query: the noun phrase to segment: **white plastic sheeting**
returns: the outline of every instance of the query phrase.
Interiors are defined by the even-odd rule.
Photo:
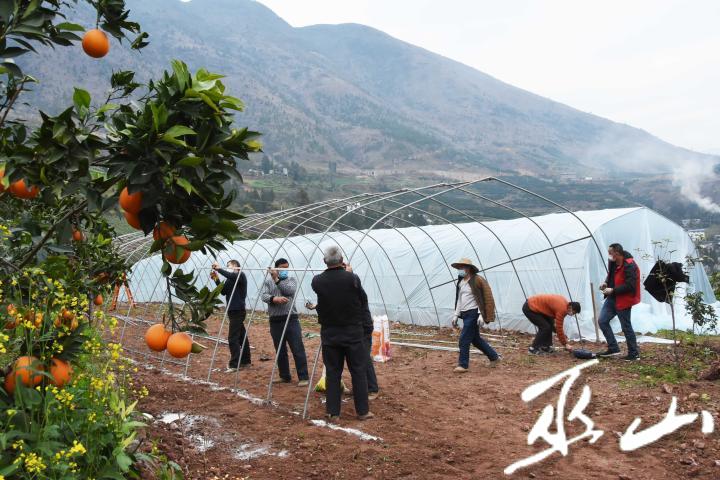
[[[313,275],[324,268],[322,248],[333,243],[338,244],[362,281],[374,314],[386,314],[393,321],[423,325],[449,326],[454,306],[455,288],[452,282],[456,274],[450,263],[469,256],[482,269],[494,292],[499,318],[491,327],[533,332],[534,328],[520,312],[526,296],[542,293],[559,293],[582,303],[582,312],[578,317],[580,331],[585,338],[595,338],[591,298],[594,294],[600,310],[603,300],[598,291],[591,291],[590,282],[597,286],[606,276],[607,244],[619,242],[635,256],[644,278],[653,264],[658,242],[668,242],[664,260],[684,262],[686,256],[696,254],[692,241],[680,226],[647,208],[629,208],[576,212],[587,228],[570,213],[479,223],[464,223],[366,231],[344,231],[235,242],[217,258],[221,264],[235,258],[244,266],[248,279],[247,309],[264,310],[264,304],[258,300],[258,287],[262,284],[265,268],[281,257],[287,258],[292,268],[309,270],[293,272],[300,284],[296,302],[300,312],[306,300],[315,301],[310,284]],[[164,300],[164,283],[158,286],[160,257],[154,256],[135,264],[130,281],[133,292],[139,302]],[[638,332],[651,332],[672,326],[669,307],[659,303],[643,292],[642,303],[633,309],[633,325]],[[709,282],[701,264],[690,272],[692,288],[704,292],[706,301],[715,302]],[[208,268],[214,260],[196,252],[185,268]],[[676,317],[679,328],[691,328],[680,299],[676,299]],[[574,319],[567,318],[565,332],[572,338],[578,338],[578,330]],[[601,250],[589,237],[588,228]]]

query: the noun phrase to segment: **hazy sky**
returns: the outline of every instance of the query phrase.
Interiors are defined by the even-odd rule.
[[[361,23],[377,28],[395,37],[467,64],[508,83],[604,117],[642,128],[672,143],[692,149],[720,153],[720,0],[623,0],[443,0],[260,0],[294,26],[327,23]]]

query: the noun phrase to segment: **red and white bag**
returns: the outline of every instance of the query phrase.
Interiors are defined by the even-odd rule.
[[[372,339],[371,356],[375,362],[387,362],[391,357],[390,334],[390,330],[388,317],[385,314],[380,316],[373,316],[373,321],[374,327],[372,335]]]

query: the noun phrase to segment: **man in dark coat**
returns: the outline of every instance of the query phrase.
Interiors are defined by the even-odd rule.
[[[221,269],[217,263],[213,263],[211,276],[217,285],[221,282],[217,274],[219,274],[226,278],[221,292],[226,298],[226,309],[229,322],[228,342],[231,355],[226,373],[250,366],[251,362],[250,346],[244,323],[246,316],[245,300],[247,293],[247,279],[245,273],[240,271],[240,263],[235,260],[230,260],[227,265],[227,270]]]
[[[368,356],[363,339],[363,304],[362,287],[359,277],[353,273],[346,271],[340,249],[336,246],[331,246],[324,251],[324,261],[328,269],[313,278],[311,286],[317,297],[316,308],[321,329],[321,339],[323,359],[326,370],[326,412],[329,419],[336,419],[340,416],[341,400],[341,377],[346,359],[352,377],[353,395],[356,413],[361,421],[375,416],[369,411],[367,376],[367,364]]]

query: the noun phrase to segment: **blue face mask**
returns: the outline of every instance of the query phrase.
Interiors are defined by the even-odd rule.
[[[278,277],[280,280],[284,280],[288,278],[288,272],[286,271],[281,271],[278,273]]]
[[[466,275],[466,271],[464,270],[458,270],[457,273],[459,278],[464,278]]]

